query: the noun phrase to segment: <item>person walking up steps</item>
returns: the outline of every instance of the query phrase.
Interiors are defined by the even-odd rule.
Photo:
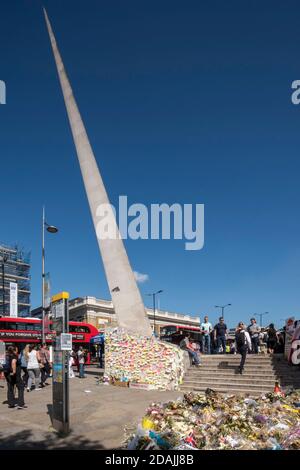
[[[267,332],[268,336],[267,344],[268,352],[269,354],[273,354],[278,341],[278,337],[277,332],[273,323],[271,323],[268,328]]]
[[[241,359],[239,367],[239,373],[242,374],[243,372],[247,354],[248,350],[250,353],[252,346],[250,336],[243,322],[239,322],[239,323],[236,329],[235,337],[237,348],[237,352],[241,355]]]

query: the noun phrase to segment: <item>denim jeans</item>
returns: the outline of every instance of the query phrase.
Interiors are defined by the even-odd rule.
[[[253,337],[251,338],[252,346],[252,353],[257,354],[258,354],[259,338],[257,337]]]
[[[84,365],[85,364],[79,363],[79,377],[81,378],[85,377],[84,372]]]
[[[211,354],[211,340],[210,335],[203,335],[202,338],[202,353],[205,354],[205,349],[207,349],[207,354]]]
[[[196,365],[200,364],[200,360],[198,354],[194,351],[188,350],[188,352],[190,356],[190,358],[194,360],[195,364],[198,364]]]
[[[218,336],[217,339],[217,344],[218,350],[222,344],[223,351],[223,354],[227,353],[226,352],[226,337],[224,336]]]

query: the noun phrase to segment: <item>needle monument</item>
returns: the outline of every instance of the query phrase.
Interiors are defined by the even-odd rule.
[[[82,176],[95,229],[108,284],[119,326],[143,335],[150,336],[152,331],[138,287],[122,240],[120,235],[114,214],[110,205],[108,196],[82,119],[62,60],[46,10],[44,8],[44,13],[61,87],[80,166]],[[105,207],[108,212],[106,219],[109,225],[108,232],[114,235],[107,238],[98,236],[97,228],[103,217],[100,208]]]

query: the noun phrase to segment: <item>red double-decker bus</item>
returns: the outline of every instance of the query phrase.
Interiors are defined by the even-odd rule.
[[[170,342],[174,344],[179,344],[182,339],[187,335],[191,337],[193,341],[201,343],[201,332],[200,327],[196,327],[185,325],[166,325],[161,328],[161,332],[160,337],[161,340]]]
[[[24,318],[0,317],[0,341],[3,341],[9,345],[15,345],[22,349],[26,344],[39,343],[41,342],[41,320],[32,318]],[[76,351],[81,346],[90,353],[91,347],[90,339],[100,333],[94,326],[87,323],[69,321],[69,331],[72,335],[72,342]],[[45,336],[47,344],[51,345],[56,332],[51,331],[52,322],[49,321],[48,331]],[[88,364],[90,361],[90,354],[88,354]]]

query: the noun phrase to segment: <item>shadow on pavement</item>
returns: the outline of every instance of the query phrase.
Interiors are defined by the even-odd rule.
[[[87,375],[102,376],[104,375],[104,369],[100,369],[100,367],[98,370],[92,369],[94,370],[90,370],[86,368],[85,370],[85,374]]]
[[[91,441],[81,436],[69,434],[66,438],[59,437],[56,433],[46,433],[40,437],[38,442],[32,431],[25,430],[17,433],[6,436],[0,433],[0,450],[44,450],[48,449],[63,450],[102,450],[105,448],[96,441]]]
[[[50,419],[52,425],[52,421],[53,405],[51,404],[47,404],[47,413]]]
[[[234,370],[238,369],[238,365],[229,365],[229,362],[227,361],[223,361],[219,363],[218,368],[221,369],[227,369],[227,370],[229,369]]]

